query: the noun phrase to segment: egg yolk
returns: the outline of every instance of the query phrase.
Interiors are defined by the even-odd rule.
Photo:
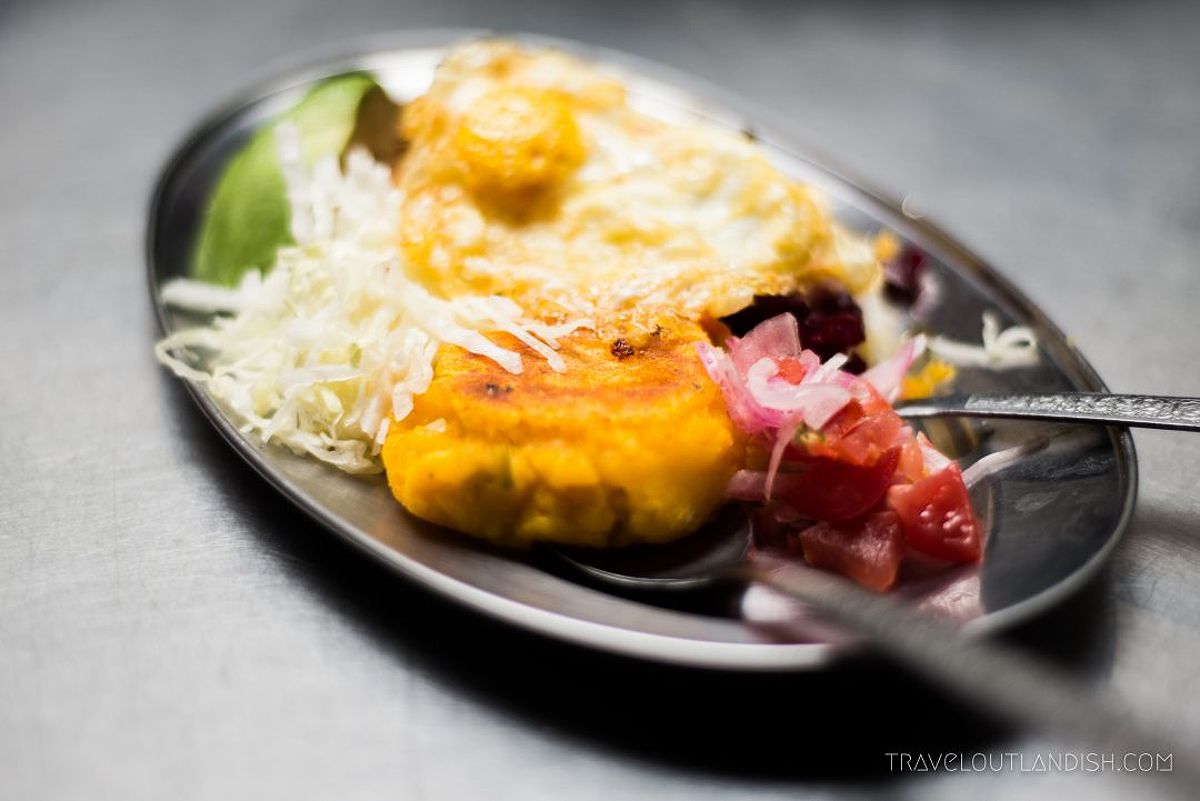
[[[562,93],[524,88],[502,88],[486,92],[464,113],[453,135],[453,148],[465,170],[465,182],[474,189],[486,193],[513,194],[539,190],[564,178],[584,160],[585,148],[571,107]]]

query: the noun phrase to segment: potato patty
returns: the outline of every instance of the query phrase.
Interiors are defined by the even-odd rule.
[[[672,540],[696,530],[723,500],[726,483],[739,464],[743,446],[716,387],[702,367],[694,344],[706,336],[696,323],[667,319],[652,333],[636,339],[600,340],[592,331],[578,331],[561,342],[566,371],[560,374],[507,336],[497,344],[524,352],[525,373],[510,374],[488,359],[448,345],[438,353],[432,384],[403,421],[393,421],[381,455],[394,496],[413,514],[438,524],[510,545],[542,540],[598,546]]]

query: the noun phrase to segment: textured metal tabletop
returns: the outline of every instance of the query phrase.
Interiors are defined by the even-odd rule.
[[[298,52],[384,29],[443,26],[528,30],[614,46],[686,69],[765,104],[816,148],[941,222],[1043,304],[1117,391],[1200,395],[1195,346],[1200,325],[1200,10],[1195,4],[955,3],[625,2],[340,2],[13,2],[0,6],[0,799],[669,799],[830,797],[955,798],[1123,797],[1145,776],[1013,769],[927,772],[889,770],[889,753],[1049,753],[1060,747],[1001,727],[888,666],[865,661],[810,676],[735,676],[645,665],[558,645],[475,617],[402,582],[317,528],[268,489],[220,440],[150,353],[156,331],[144,284],[142,245],[148,196],[161,163],[199,115]],[[1142,483],[1137,514],[1109,569],[1073,600],[1008,638],[1174,726],[1200,730],[1200,437],[1163,432],[1137,432]]]

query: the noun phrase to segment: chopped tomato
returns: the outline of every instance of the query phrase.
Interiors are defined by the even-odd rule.
[[[798,358],[787,356],[774,358],[778,368],[778,376],[789,383],[794,384],[800,384],[804,378],[808,371]]]
[[[851,384],[851,392],[866,414],[872,415],[884,412],[894,413],[894,408],[870,382],[859,378]]]
[[[896,447],[904,424],[899,416],[890,411],[885,413],[875,414],[865,418],[839,438],[829,444],[843,461],[860,465],[871,464],[878,460],[884,452]]]
[[[825,457],[806,458],[799,465],[803,469],[796,473],[780,473],[776,479],[774,496],[784,502],[802,517],[824,521],[840,521],[858,517],[869,510],[884,497],[892,481],[899,458],[899,448],[892,448],[869,466],[860,466]]]
[[[799,537],[805,560],[815,568],[833,570],[872,590],[881,591],[889,589],[895,582],[904,553],[903,535],[899,519],[893,511],[885,510],[851,521],[840,523],[818,523],[800,532]]]
[[[822,428],[820,438],[805,445],[805,451],[811,456],[822,456],[860,466],[872,465],[887,451],[903,443],[902,431],[905,424],[881,395],[866,382],[858,381],[852,388],[855,398]]]
[[[897,513],[908,544],[915,550],[933,557],[953,562],[976,562],[982,557],[982,534],[980,524],[973,511],[960,469],[954,462],[938,471],[911,484],[892,486],[887,492],[887,505]]]
[[[897,474],[907,482],[916,482],[925,476],[925,459],[920,445],[916,437],[910,436],[903,440]]]

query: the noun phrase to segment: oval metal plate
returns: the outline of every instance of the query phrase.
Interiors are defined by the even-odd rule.
[[[826,663],[839,651],[828,644],[780,641],[779,630],[752,625],[737,616],[663,606],[617,596],[572,581],[531,554],[504,552],[425,524],[407,515],[392,499],[382,478],[359,479],[244,436],[219,403],[190,384],[192,396],[219,432],[266,480],[326,527],[410,579],[485,614],[557,638],[641,658],[703,667],[770,670],[812,668]],[[1010,422],[963,426],[958,456],[964,467],[993,451],[1052,433],[1052,446],[1024,458],[977,489],[975,499],[990,533],[986,557],[978,576],[983,614],[965,625],[970,634],[989,632],[1040,612],[1067,596],[1094,574],[1117,541],[1131,513],[1136,492],[1136,464],[1131,435],[1122,430]],[[977,342],[982,311],[997,310],[1005,322],[1032,326],[1040,340],[1041,365],[1009,371],[962,370],[956,385],[963,391],[1106,390],[1093,368],[1036,306],[998,274],[933,225],[905,216],[898,204],[868,190],[770,128],[765,118],[724,92],[669,69],[622,53],[564,41],[519,35],[522,40],[561,47],[621,71],[631,88],[631,101],[648,113],[676,120],[698,120],[755,134],[770,157],[787,173],[825,189],[840,220],[862,231],[888,230],[924,251],[941,286],[940,301],[927,322],[935,332]],[[164,169],[152,200],[147,241],[150,293],[164,331],[196,322],[163,306],[159,290],[164,281],[185,273],[202,212],[221,167],[256,128],[298,99],[311,82],[348,70],[369,69],[399,102],[422,93],[447,45],[481,31],[408,32],[365,42],[348,54],[333,56],[257,87],[206,118],[177,150]]]

